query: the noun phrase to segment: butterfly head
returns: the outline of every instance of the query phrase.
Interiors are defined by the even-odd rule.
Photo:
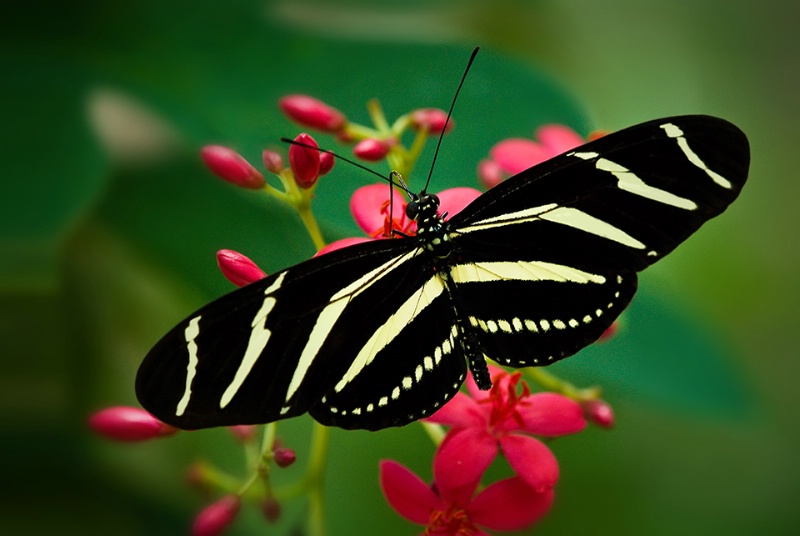
[[[420,224],[421,224],[437,217],[437,212],[440,203],[438,197],[433,194],[428,194],[423,192],[419,196],[415,195],[412,199],[406,206],[406,216]]]

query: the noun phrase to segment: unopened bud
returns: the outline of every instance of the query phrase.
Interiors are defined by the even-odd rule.
[[[284,468],[289,466],[293,464],[296,460],[296,455],[293,449],[288,448],[284,447],[277,447],[273,452],[273,458],[275,462],[279,467]]]
[[[283,159],[280,154],[274,151],[268,150],[264,150],[262,153],[262,161],[265,168],[273,174],[277,174],[281,172],[284,168]]]
[[[232,283],[237,286],[241,287],[262,279],[267,276],[254,262],[244,255],[232,250],[224,249],[218,251],[216,255],[218,266],[225,277]]]
[[[593,399],[582,402],[581,405],[585,418],[589,421],[602,428],[611,429],[614,425],[614,414],[613,409],[610,404],[601,399]]]
[[[318,175],[321,177],[329,173],[333,168],[335,163],[335,159],[333,155],[329,153],[325,152],[320,152],[320,166]]]
[[[361,141],[356,144],[353,149],[353,152],[355,156],[364,160],[372,162],[382,160],[390,150],[391,144],[385,140],[369,138]]]
[[[411,115],[411,123],[415,128],[427,130],[429,133],[438,134],[446,127],[446,133],[453,129],[454,123],[451,117],[448,121],[447,113],[441,109],[431,108],[414,110]]]
[[[309,188],[315,184],[319,176],[320,164],[320,152],[316,149],[318,146],[315,140],[309,134],[301,133],[296,137],[294,141],[299,143],[292,144],[289,149],[289,163],[295,178],[296,183],[302,188]]]
[[[343,113],[338,110],[315,98],[305,95],[289,95],[279,100],[279,106],[284,113],[291,119],[303,126],[314,128],[326,132],[335,132],[340,130],[345,125],[346,119]]]
[[[107,438],[119,441],[130,442],[141,441],[170,435],[175,433],[177,429],[160,421],[148,412],[140,408],[124,406],[116,406],[100,410],[89,417],[89,425],[95,432]]]
[[[223,532],[234,520],[239,511],[241,504],[240,498],[235,495],[227,495],[208,506],[199,513],[194,522],[192,532],[193,536],[217,536]]]
[[[229,148],[217,145],[204,146],[201,150],[201,157],[208,168],[216,175],[226,181],[241,187],[251,189],[258,189],[263,187],[266,182],[262,174],[253,167],[249,162],[236,152]]]

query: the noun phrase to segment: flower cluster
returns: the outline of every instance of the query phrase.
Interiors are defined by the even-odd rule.
[[[426,527],[426,534],[469,536],[486,533],[482,530],[517,530],[530,526],[549,512],[559,474],[558,461],[542,440],[580,432],[588,421],[610,429],[614,414],[597,389],[579,389],[538,369],[526,373],[546,391],[532,393],[521,372],[510,373],[491,365],[492,389],[480,392],[471,377],[466,378],[466,392],[461,392],[424,423],[438,430],[438,446],[433,461],[433,483],[428,485],[397,461],[386,460],[380,463],[380,484],[387,501],[401,516]],[[358,188],[351,197],[350,210],[364,236],[346,238],[326,244],[310,209],[317,183],[335,166],[333,154],[320,148],[313,136],[301,132],[288,147],[288,166],[279,152],[265,149],[261,156],[263,167],[283,188],[272,186],[263,173],[233,149],[215,144],[201,149],[201,158],[213,174],[238,187],[266,193],[292,206],[299,214],[317,248],[317,255],[362,242],[416,234],[416,224],[405,213],[405,194],[383,183]],[[369,163],[385,159],[392,169],[408,178],[430,134],[442,136],[454,127],[446,112],[432,108],[416,109],[389,123],[376,99],[367,104],[372,126],[353,123],[339,110],[308,95],[288,95],[278,105],[288,118],[304,127],[324,133],[351,147],[354,157]],[[203,460],[192,465],[186,475],[191,485],[220,497],[201,510],[194,523],[193,534],[203,536],[219,535],[234,521],[244,501],[256,501],[267,521],[279,519],[283,495],[270,484],[270,470],[293,465],[297,455],[277,440],[275,423],[265,425],[260,443],[255,425],[230,426],[230,433],[245,449],[249,475],[238,480]],[[478,177],[483,186],[492,187],[511,175],[582,143],[580,137],[565,126],[549,125],[537,130],[538,141],[515,139],[500,141],[478,166]],[[101,410],[89,418],[90,427],[100,435],[120,441],[139,441],[172,435],[177,431],[141,409],[119,406]],[[315,424],[306,475],[292,488],[294,497],[301,488],[309,497],[310,519],[321,518],[322,476],[328,429]],[[216,253],[221,273],[236,286],[245,286],[267,276],[255,263],[240,252],[224,249]],[[439,192],[440,214],[455,215],[481,194],[476,188],[462,187]],[[514,475],[482,487],[488,467],[501,455]],[[407,132],[413,133],[413,141],[406,146],[402,139]]]
[[[425,525],[429,534],[477,534],[479,525],[494,530],[517,530],[527,527],[545,515],[552,502],[559,471],[555,456],[536,436],[551,438],[580,432],[587,424],[581,406],[570,398],[551,392],[531,393],[520,372],[509,373],[492,365],[490,369],[493,385],[490,391],[480,391],[470,376],[466,383],[469,395],[461,392],[426,421],[452,427],[438,448],[433,463],[434,485],[429,488],[405,468],[394,462],[383,462],[381,470],[381,483],[387,500],[397,512],[411,521]],[[501,452],[516,475],[492,484],[475,496],[475,491],[488,467]]]

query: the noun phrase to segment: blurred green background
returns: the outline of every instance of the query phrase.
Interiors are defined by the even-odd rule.
[[[278,113],[275,99],[288,92],[314,93],[363,123],[366,99],[379,96],[390,118],[418,107],[447,107],[472,46],[483,46],[455,114],[457,128],[446,138],[434,177],[438,188],[475,184],[475,166],[496,140],[529,134],[543,121],[565,122],[585,134],[596,128],[613,130],[655,117],[692,113],[719,115],[742,127],[752,141],[751,181],[730,210],[641,277],[641,289],[616,339],[564,362],[557,372],[581,384],[601,384],[618,417],[615,431],[592,430],[551,443],[562,470],[554,511],[533,531],[548,534],[793,534],[797,527],[800,474],[796,379],[800,374],[792,326],[797,320],[798,279],[796,150],[800,72],[798,67],[800,4],[777,0],[635,1],[631,0],[360,2],[328,1],[154,2],[58,2],[41,0],[4,8],[0,23],[0,108],[3,166],[0,199],[0,437],[3,483],[0,523],[1,534],[181,534],[205,500],[186,488],[181,477],[188,464],[202,455],[234,472],[241,467],[241,452],[223,429],[134,446],[109,444],[86,432],[85,415],[107,405],[135,403],[132,380],[139,360],[160,335],[196,307],[232,288],[215,270],[214,251],[224,247],[244,251],[270,272],[310,256],[313,248],[293,213],[278,204],[216,182],[198,161],[197,151],[204,143],[225,143],[257,163],[261,148],[299,131]],[[377,488],[377,459],[394,457],[428,479],[433,448],[418,426],[372,434],[333,431],[327,483],[330,534],[411,534],[418,530],[389,511]],[[316,207],[325,234],[330,240],[356,233],[346,208],[351,191],[371,178],[341,163],[320,185]],[[245,509],[230,534],[299,534],[305,512],[301,501],[287,504],[280,524],[268,527],[253,507]],[[288,482],[300,475],[309,421],[303,417],[280,426],[281,434],[300,456],[300,463],[275,477]]]

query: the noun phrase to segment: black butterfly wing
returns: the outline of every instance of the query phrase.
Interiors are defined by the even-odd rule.
[[[609,135],[520,173],[478,198],[450,221],[460,257],[452,271],[468,315],[487,356],[510,366],[542,365],[570,355],[597,339],[625,307],[636,291],[636,273],[667,254],[709,219],[719,214],[737,197],[747,177],[750,148],[742,131],[724,120],[705,116],[683,116],[651,121]]]
[[[365,347],[376,342],[371,338],[386,324],[389,313],[402,308],[432,275],[413,238],[369,242],[323,255],[300,264],[224,296],[195,312],[161,339],[147,355],[137,374],[136,393],[143,407],[165,422],[186,429],[225,425],[269,422],[305,413],[321,402],[323,395],[340,383],[359,359],[371,359],[381,346]],[[372,368],[366,365],[365,374],[375,380],[375,405],[379,404],[383,392],[393,402],[392,393],[399,380],[402,386],[404,376],[372,375]],[[420,413],[413,398],[404,395],[405,412]],[[455,368],[448,374],[450,383],[464,375]],[[426,361],[415,357],[412,343],[403,359]],[[360,427],[372,427],[366,415]],[[428,295],[436,290],[428,286]]]

